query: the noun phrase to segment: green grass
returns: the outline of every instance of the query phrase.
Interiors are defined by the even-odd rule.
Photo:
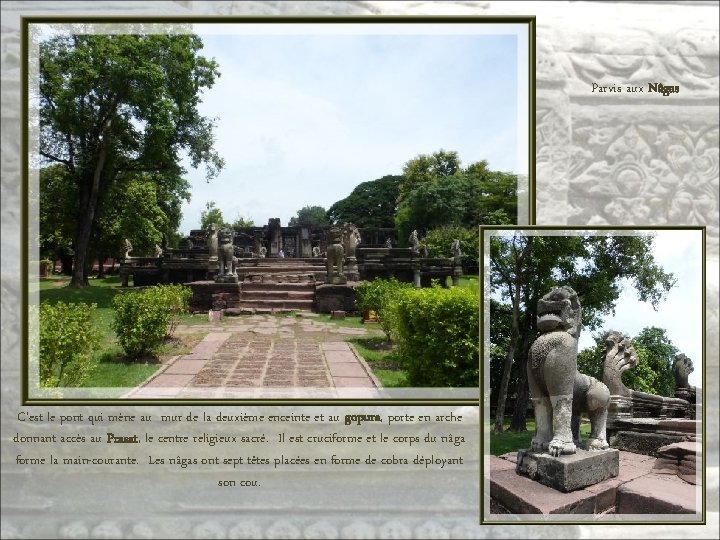
[[[526,423],[527,431],[523,432],[517,432],[507,431],[510,426],[510,419],[504,423],[504,432],[500,434],[496,434],[491,431],[495,421],[491,419],[490,446],[490,454],[498,456],[510,452],[514,452],[521,449],[529,448],[533,436],[535,431],[535,421],[529,418]],[[590,431],[590,427],[589,423],[585,422],[580,425],[581,440],[586,440]]]
[[[363,328],[367,329],[368,325],[364,324],[361,317],[357,316],[347,316],[343,319],[332,319],[330,314],[318,314],[318,316],[313,318],[315,321],[326,323],[330,323],[334,324],[338,326],[352,328]]]
[[[40,301],[74,303],[94,303],[98,306],[93,315],[93,323],[101,337],[100,346],[93,356],[97,367],[81,386],[88,388],[99,387],[109,387],[128,388],[135,387],[160,368],[158,357],[150,358],[135,362],[128,362],[117,342],[112,326],[113,318],[112,299],[117,293],[132,294],[132,292],[122,292],[120,277],[112,276],[102,279],[90,279],[90,286],[78,289],[67,287],[69,276],[53,276],[39,279],[39,291]],[[189,352],[192,347],[188,344],[203,338],[194,335],[184,335],[182,340],[174,339],[163,344],[158,351],[158,356],[182,354]],[[195,324],[207,323],[207,318],[195,317]],[[191,324],[184,319],[192,317],[188,315],[181,317],[181,324]]]
[[[357,337],[349,340],[355,347],[358,352],[363,358],[383,386],[389,388],[408,387],[406,372],[402,369],[393,353],[391,344],[383,337],[372,336],[374,337]]]

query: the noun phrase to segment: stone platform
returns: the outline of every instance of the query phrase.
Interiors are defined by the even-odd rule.
[[[520,450],[517,455],[516,472],[527,476],[536,481],[564,492],[568,492],[587,487],[617,476],[619,472],[619,451],[614,449],[599,451],[590,451],[579,449],[574,454],[555,457],[545,453],[538,453],[527,450]]]
[[[701,487],[683,480],[681,466],[667,467],[665,463],[651,456],[619,451],[619,475],[593,485],[566,493],[542,484],[516,472],[517,452],[500,456],[487,456],[486,473],[489,478],[492,513],[519,514],[556,514],[579,515],[584,514],[597,516],[602,514],[645,515],[662,515],[666,520],[668,514],[700,514],[702,510],[699,497]]]

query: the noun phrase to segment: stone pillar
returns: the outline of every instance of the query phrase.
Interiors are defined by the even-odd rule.
[[[421,288],[421,277],[420,270],[421,269],[417,268],[413,270],[413,278],[414,284],[416,288]]]

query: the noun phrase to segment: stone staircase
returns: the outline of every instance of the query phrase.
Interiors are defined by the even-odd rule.
[[[240,309],[254,309],[280,311],[297,310],[312,311],[315,297],[315,281],[297,282],[243,281],[241,285],[241,292],[239,304]]]
[[[315,301],[315,287],[316,281],[324,282],[326,273],[323,259],[268,258],[264,259],[239,260],[237,271],[241,281],[241,289],[239,309],[243,311],[286,311],[293,310],[312,311]]]

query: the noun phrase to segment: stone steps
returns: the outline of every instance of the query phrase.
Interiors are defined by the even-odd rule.
[[[242,293],[260,291],[264,292],[277,291],[277,292],[290,291],[307,292],[314,295],[315,287],[315,282],[260,282],[244,281],[241,285]]]
[[[292,299],[282,298],[280,299],[264,299],[260,300],[256,299],[240,300],[238,307],[247,309],[251,308],[256,309],[271,309],[275,311],[286,310],[298,310],[311,311],[314,303],[314,299]]]
[[[295,290],[283,290],[275,289],[273,290],[255,290],[253,291],[243,290],[241,294],[241,300],[247,301],[254,300],[308,300],[313,301],[315,295],[314,290],[301,291]]]

